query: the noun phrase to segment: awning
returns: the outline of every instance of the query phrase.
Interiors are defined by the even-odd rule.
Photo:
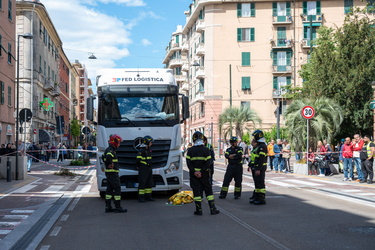
[[[312,26],[321,26],[321,23],[319,22],[313,22],[311,25]],[[305,26],[310,26],[310,23],[308,21],[307,23],[303,23],[303,26],[307,27]]]
[[[50,134],[46,130],[40,129],[39,130],[39,143],[46,143],[51,142],[50,138],[51,138]]]

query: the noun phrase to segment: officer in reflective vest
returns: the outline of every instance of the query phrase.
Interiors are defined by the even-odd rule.
[[[364,177],[362,181],[360,182],[363,183],[372,184],[373,180],[373,160],[375,152],[375,144],[371,141],[369,136],[366,135],[363,137],[364,143],[362,150],[360,154],[361,162],[361,167]]]
[[[105,173],[107,180],[107,186],[105,200],[106,207],[105,210],[106,213],[112,212],[119,213],[124,213],[128,210],[121,207],[121,188],[119,174],[119,164],[117,156],[116,151],[123,139],[117,134],[112,134],[109,138],[109,145],[104,152],[102,157],[105,165]],[[112,208],[111,203],[112,197],[114,200],[115,209]]]
[[[250,153],[250,161],[248,165],[248,172],[250,172],[251,171],[254,183],[255,183],[256,178],[255,177],[255,160],[257,156],[258,155],[254,152],[257,152],[258,143],[256,139],[253,139],[251,143],[252,148],[253,148],[251,152]],[[253,204],[255,199],[255,189],[253,190],[253,194],[250,198],[250,203]]]
[[[189,169],[190,181],[190,185],[193,190],[194,198],[196,209],[193,215],[202,215],[202,209],[201,205],[203,193],[202,190],[205,192],[210,208],[211,216],[219,213],[215,205],[212,187],[209,180],[209,166],[211,159],[211,154],[209,149],[203,145],[204,135],[200,132],[196,130],[192,137],[194,144],[187,152],[186,158],[186,162]]]
[[[261,205],[266,204],[265,197],[266,192],[265,183],[265,174],[267,167],[267,155],[268,153],[263,132],[260,130],[255,130],[252,135],[257,142],[257,147],[252,152],[252,157],[254,157],[253,161],[252,168],[254,168],[254,174],[255,196],[253,202],[250,198],[250,203],[253,203],[255,205]]]
[[[228,164],[224,178],[219,198],[221,199],[225,199],[227,195],[229,187],[230,182],[234,179],[235,183],[234,196],[235,199],[239,199],[241,196],[242,180],[243,170],[242,161],[243,151],[242,147],[238,147],[238,138],[233,136],[230,140],[231,147],[228,148],[225,153],[225,158],[228,159]]]
[[[151,197],[152,191],[153,182],[152,167],[152,159],[150,147],[151,147],[154,140],[151,136],[145,136],[142,140],[141,150],[138,153],[136,160],[136,163],[139,171],[138,176],[139,181],[138,194],[139,202],[143,203],[146,201],[156,201]]]

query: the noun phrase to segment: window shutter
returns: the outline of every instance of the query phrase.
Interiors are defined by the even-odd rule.
[[[5,100],[4,93],[4,82],[0,81],[0,104],[4,104],[4,98]]]
[[[251,9],[251,15],[249,16],[254,17],[255,17],[255,3],[251,3],[250,7]]]
[[[250,77],[242,77],[242,90],[250,90]]]
[[[277,77],[273,77],[273,90],[278,90],[278,78]]]
[[[286,61],[287,64],[285,65],[290,66],[291,64],[291,60],[292,52],[291,51],[287,51],[286,55],[287,53],[287,63]]]
[[[237,17],[242,17],[242,5],[243,4],[239,3],[237,5]]]
[[[179,35],[177,35],[176,38],[176,42],[178,45],[179,41]]]
[[[255,28],[250,28],[250,41],[255,41]]]
[[[273,53],[273,64],[274,66],[278,65],[278,62],[277,53],[275,50]]]
[[[316,14],[319,15],[321,14],[321,1],[316,1]]]
[[[286,15],[289,16],[291,15],[291,4],[292,3],[288,2],[286,4]]]
[[[237,40],[238,42],[242,41],[242,28],[237,28]]]
[[[291,85],[291,76],[287,76],[287,85]]]
[[[277,2],[273,2],[272,5],[272,14],[273,16],[277,16]]]
[[[307,1],[304,1],[303,4],[303,14],[307,15]]]
[[[242,66],[248,66],[252,65],[250,63],[250,52],[242,52]]]

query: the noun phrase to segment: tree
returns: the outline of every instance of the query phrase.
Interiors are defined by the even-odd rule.
[[[317,98],[326,97],[331,99],[342,107],[344,120],[340,128],[340,133],[338,134],[341,138],[356,133],[370,133],[373,128],[373,114],[369,107],[369,102],[371,101],[373,93],[371,86],[371,82],[375,81],[375,37],[374,20],[370,20],[366,13],[366,9],[362,10],[356,8],[353,12],[348,14],[342,27],[330,28],[322,26],[318,31],[319,37],[316,41],[316,45],[307,64],[303,65],[300,74],[304,81],[302,91],[294,97],[297,98]]]
[[[71,136],[73,137],[75,144],[76,144],[78,140],[77,139],[80,135],[81,134],[80,125],[77,119],[73,119],[71,122],[71,128],[70,126],[71,132]]]
[[[315,100],[307,99],[294,100],[287,109],[285,114],[286,126],[290,139],[291,146],[297,151],[301,151],[306,149],[306,142],[307,134],[306,127],[307,123],[305,118],[303,118],[301,112],[303,107],[308,105],[313,107],[315,110],[315,116],[309,120],[309,145],[316,146],[316,141],[325,139],[330,142],[338,131],[343,120],[343,113],[341,107],[331,99],[325,98],[320,98]]]
[[[240,108],[236,107],[229,108],[225,110],[219,117],[219,131],[224,133],[224,138],[226,138],[228,134],[230,134],[234,128],[236,137],[242,138],[245,130],[249,130],[250,128],[247,123],[251,121],[255,128],[256,123],[261,124],[261,119],[255,111],[247,107],[240,106]]]

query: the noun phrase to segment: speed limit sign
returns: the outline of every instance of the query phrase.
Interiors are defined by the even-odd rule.
[[[310,119],[314,117],[315,113],[315,111],[313,107],[309,106],[305,106],[304,108],[303,106],[302,112],[302,116],[307,119]]]

